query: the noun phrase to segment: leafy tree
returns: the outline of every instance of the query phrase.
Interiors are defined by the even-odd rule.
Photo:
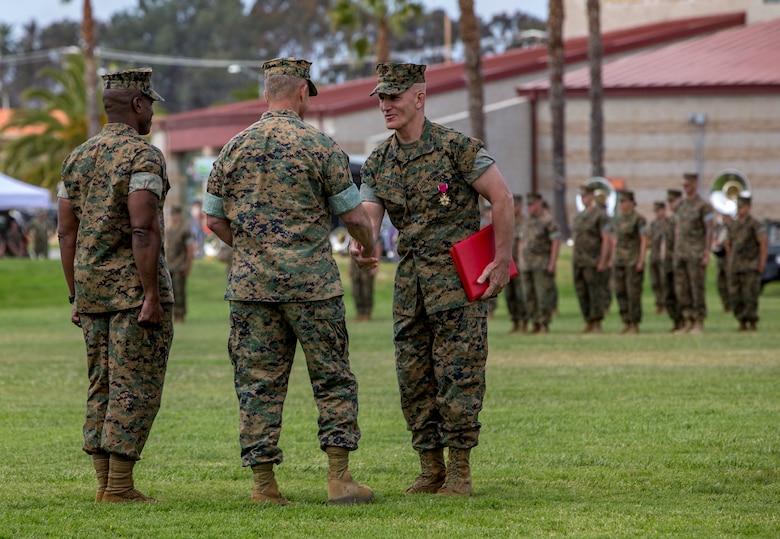
[[[41,132],[22,136],[6,142],[2,152],[2,167],[7,173],[30,183],[53,189],[59,180],[62,162],[73,149],[87,139],[86,112],[86,92],[84,79],[85,61],[83,55],[75,54],[67,57],[65,69],[44,68],[39,75],[51,78],[58,90],[54,91],[44,88],[32,88],[24,91],[24,98],[43,104],[40,108],[23,108],[15,110],[9,122],[3,129],[18,128],[36,128]]]
[[[334,28],[365,28],[351,44],[360,59],[367,56],[371,49],[371,42],[374,43],[374,55],[377,62],[386,62],[390,60],[390,41],[392,33],[399,33],[406,23],[411,19],[419,17],[423,10],[422,4],[408,0],[337,0],[330,14]],[[369,39],[365,26],[366,22],[373,26],[374,40]]]
[[[216,59],[258,60],[257,69],[260,70],[260,59],[252,40],[259,30],[252,24],[257,18],[245,16],[241,0],[139,0],[138,8],[113,15],[101,41],[105,47],[139,53],[165,55],[171,57],[193,58],[205,60]],[[223,100],[235,90],[252,82],[257,96],[257,76],[235,75],[229,74],[226,68],[210,68],[175,65],[158,65],[140,58],[131,62],[113,62],[105,67],[112,70],[152,65],[155,72],[153,79],[154,88],[167,100],[160,106],[171,113],[206,107]]]

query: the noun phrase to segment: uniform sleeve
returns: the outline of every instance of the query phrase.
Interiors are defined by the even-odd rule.
[[[329,207],[334,214],[340,215],[355,208],[361,204],[361,196],[357,186],[353,183],[345,190],[335,195],[328,198]]]
[[[495,159],[483,148],[478,151],[471,171],[464,174],[464,178],[468,184],[471,184],[479,178],[491,166],[495,163]]]
[[[166,173],[162,155],[159,151],[152,147],[148,147],[139,153],[133,162],[131,175],[128,190],[129,193],[142,190],[146,190],[155,194],[158,198],[162,198],[164,194],[165,178]]]

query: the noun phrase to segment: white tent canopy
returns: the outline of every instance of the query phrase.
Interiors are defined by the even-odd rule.
[[[15,179],[0,172],[0,210],[39,208],[45,208],[47,209],[51,207],[51,195],[48,189],[37,187]]]

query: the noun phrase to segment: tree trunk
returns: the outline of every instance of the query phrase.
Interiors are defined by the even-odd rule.
[[[603,160],[604,156],[604,130],[603,107],[602,58],[602,44],[600,28],[600,0],[587,0],[587,8],[589,35],[589,45],[588,52],[590,72],[590,79],[589,96],[591,109],[590,114],[590,142],[591,176],[605,177],[605,172]]]
[[[377,19],[377,32],[376,55],[376,60],[378,63],[387,62],[390,60],[390,46],[389,42],[390,36],[389,23],[386,17]]]
[[[81,29],[85,59],[85,75],[86,97],[87,123],[87,136],[90,137],[96,134],[100,131],[100,119],[98,110],[97,87],[97,66],[94,52],[96,39],[94,28],[94,22],[90,0],[84,0],[82,25]]]
[[[564,238],[569,238],[569,231],[566,207],[565,143],[565,88],[563,83],[564,65],[563,37],[562,33],[564,16],[563,0],[549,0],[548,30],[548,47],[550,86],[550,93],[549,97],[552,122],[552,133],[554,208],[554,217],[560,228]]]
[[[461,15],[459,23],[462,38],[465,48],[465,58],[464,65],[468,94],[468,106],[472,136],[481,139],[487,146],[483,108],[484,102],[481,62],[481,51],[479,25],[474,12],[474,0],[458,0]]]

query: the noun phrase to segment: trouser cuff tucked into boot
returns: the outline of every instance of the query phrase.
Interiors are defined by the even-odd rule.
[[[279,505],[287,505],[291,503],[280,493],[273,469],[273,463],[264,463],[252,466],[254,484],[252,494],[252,501],[258,503],[269,503]]]
[[[449,459],[446,470],[446,477],[444,483],[437,492],[438,495],[465,496],[470,496],[472,493],[472,488],[470,466],[469,458],[471,449],[460,449],[449,447]]]
[[[107,486],[102,498],[102,502],[109,503],[132,503],[157,502],[155,498],[146,496],[134,488],[133,473],[133,469],[136,461],[113,455],[111,455],[109,463],[109,469]]]
[[[100,452],[101,453],[93,453],[91,456],[98,483],[97,494],[96,492],[95,502],[102,502],[103,496],[107,486],[109,471],[109,463],[110,461],[109,454]]]
[[[419,456],[421,467],[421,472],[417,477],[414,482],[406,491],[407,494],[429,493],[436,493],[443,484],[445,479],[446,469],[443,452],[443,448],[438,448],[433,450],[423,451],[419,452]]]
[[[372,501],[374,496],[373,490],[367,486],[358,484],[352,477],[348,469],[349,450],[339,447],[327,447],[326,452],[328,456],[328,495],[329,503],[334,504],[351,504],[366,503]]]

